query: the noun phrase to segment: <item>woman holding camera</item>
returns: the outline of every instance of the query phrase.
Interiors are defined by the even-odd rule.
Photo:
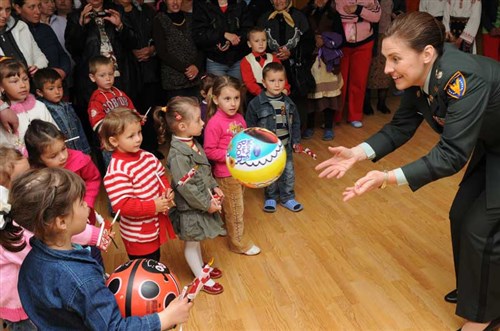
[[[137,39],[127,20],[123,18],[122,8],[114,5],[111,1],[95,0],[89,0],[88,3],[84,3],[81,8],[69,14],[65,33],[66,47],[75,62],[75,106],[82,122],[88,129],[87,103],[94,88],[89,78],[88,63],[93,56],[102,55],[113,59],[115,66],[115,86],[122,90],[135,102],[138,77],[137,68],[134,64],[132,49],[136,49]]]

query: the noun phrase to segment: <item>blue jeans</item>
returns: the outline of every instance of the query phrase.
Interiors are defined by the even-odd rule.
[[[219,76],[228,75],[233,77],[241,81],[242,77],[241,79],[240,64],[241,60],[237,62],[230,66],[228,65],[219,63],[207,58],[206,63],[206,69],[207,73],[210,73]]]
[[[293,152],[289,143],[286,147],[287,156],[286,163],[284,170],[280,177],[273,183],[265,188],[265,199],[271,199],[279,201],[285,203],[289,200],[295,198],[294,185],[295,181],[295,177],[293,161]]]

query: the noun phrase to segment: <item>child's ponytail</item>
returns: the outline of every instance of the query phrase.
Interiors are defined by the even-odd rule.
[[[168,124],[166,118],[167,106],[163,106],[165,107],[156,107],[153,113],[154,125],[156,130],[158,143],[160,144],[164,144],[166,140],[166,136],[168,128]]]
[[[8,194],[8,190],[4,187],[0,185],[0,245],[6,250],[15,253],[21,251],[26,247],[26,243],[23,239],[23,229],[14,223],[10,211],[12,206],[7,202]]]
[[[155,127],[157,131],[158,141],[161,145],[165,142],[166,138],[167,129],[171,132],[175,134],[178,126],[181,121],[191,120],[193,115],[190,111],[193,106],[199,108],[199,102],[196,98],[190,97],[177,96],[169,100],[167,106],[161,107],[157,107],[154,112],[153,115],[155,123]]]

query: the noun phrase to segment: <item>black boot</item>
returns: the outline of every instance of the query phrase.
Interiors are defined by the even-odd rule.
[[[371,90],[367,88],[365,92],[365,95],[363,107],[363,113],[366,115],[373,115],[374,113],[374,112],[371,106]]]
[[[381,113],[387,114],[391,113],[391,110],[386,106],[386,102],[387,94],[388,89],[378,89],[378,98],[377,107],[378,111],[383,112]]]

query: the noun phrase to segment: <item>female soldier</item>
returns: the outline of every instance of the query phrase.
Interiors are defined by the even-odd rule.
[[[400,168],[389,171],[370,171],[343,192],[344,201],[378,188],[396,184],[408,184],[413,191],[430,182],[457,173],[471,159],[450,211],[451,231],[458,296],[456,314],[468,320],[461,330],[494,330],[500,323],[500,243],[497,238],[500,233],[500,135],[497,130],[500,125],[500,64],[488,58],[466,54],[449,45],[444,45],[445,34],[444,25],[427,13],[413,12],[395,19],[387,31],[382,46],[382,53],[387,59],[385,71],[395,82],[397,88],[405,91],[400,105],[391,122],[363,143],[350,149],[343,147],[330,148],[333,157],[317,166],[316,170],[323,170],[319,177],[340,178],[358,161],[369,159],[376,161],[398,148],[410,139],[424,119],[440,134],[440,139],[436,146],[425,156]]]

